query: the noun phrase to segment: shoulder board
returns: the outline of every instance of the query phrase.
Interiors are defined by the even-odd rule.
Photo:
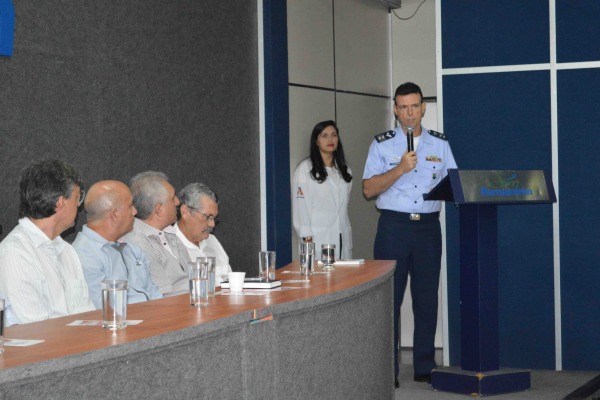
[[[447,141],[448,139],[446,134],[432,130],[428,130],[429,134],[433,136],[442,140]]]
[[[375,140],[379,143],[383,142],[387,140],[395,137],[396,132],[392,130],[388,131],[375,135]]]

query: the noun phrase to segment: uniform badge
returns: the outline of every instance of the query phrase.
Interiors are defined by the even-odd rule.
[[[385,132],[375,135],[375,138],[378,143],[381,143],[387,140],[395,137],[395,131],[391,130],[386,132]]]
[[[390,166],[395,166],[400,164],[402,156],[393,156],[393,157],[389,157],[388,161]]]
[[[426,161],[434,162],[438,162],[441,163],[442,161],[442,159],[435,155],[429,155],[431,156],[426,156]]]
[[[304,198],[304,195],[301,187],[298,187],[297,194],[297,198]]]

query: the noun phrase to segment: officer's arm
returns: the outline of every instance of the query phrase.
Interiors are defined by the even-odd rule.
[[[389,189],[400,177],[410,171],[415,167],[417,159],[414,151],[404,154],[400,163],[388,171],[382,174],[374,176],[368,179],[364,179],[362,184],[364,196],[368,198],[375,197]]]

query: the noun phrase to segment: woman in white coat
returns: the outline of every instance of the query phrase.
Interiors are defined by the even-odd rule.
[[[339,131],[334,121],[324,121],[319,123],[314,127],[310,141],[310,157],[302,161],[295,170],[292,181],[293,224],[297,234],[301,241],[315,243],[315,257],[320,260],[321,244],[336,244],[336,259],[350,259],[352,255],[352,233],[348,213],[349,196],[352,185],[352,177],[350,168],[346,164],[342,145],[339,135]]]

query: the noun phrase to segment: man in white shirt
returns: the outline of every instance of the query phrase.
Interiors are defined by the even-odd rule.
[[[73,247],[60,237],[61,233],[73,226],[78,209],[85,196],[85,191],[81,190],[82,180],[77,170],[71,165],[59,160],[50,160],[36,163],[24,170],[20,182],[20,190],[19,223],[0,244],[0,298],[6,299],[6,325],[34,322],[96,309],[91,302],[79,259]]]
[[[163,295],[168,296],[189,292],[189,287],[187,269],[190,259],[184,246],[176,235],[172,225],[177,219],[177,207],[179,203],[175,190],[164,173],[153,171],[147,171],[138,174],[131,179],[130,187],[133,197],[133,203],[137,211],[137,217],[134,222],[133,230],[122,238],[126,241],[132,243],[141,248],[150,261],[150,270],[152,279]]]
[[[186,247],[192,261],[201,256],[216,256],[216,268],[215,272],[217,286],[222,281],[231,270],[229,263],[229,258],[217,238],[211,234],[218,222],[218,196],[207,186],[200,183],[192,183],[183,188],[178,194],[180,202],[180,218],[175,226],[176,233]]]

